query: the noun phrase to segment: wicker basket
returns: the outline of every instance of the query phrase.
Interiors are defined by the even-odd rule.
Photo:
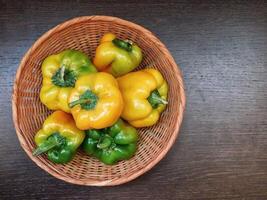
[[[183,112],[185,104],[185,97],[182,76],[174,60],[166,48],[151,32],[140,26],[118,18],[105,16],[86,16],[76,18],[59,25],[50,30],[38,39],[25,55],[21,62],[17,72],[14,87],[12,103],[13,113],[13,119],[17,134],[21,145],[31,159],[40,167],[55,177],[74,184],[98,186],[109,186],[122,184],[134,179],[149,170],[163,158],[173,144],[178,134],[179,129],[183,116]],[[33,138],[37,130],[39,130],[44,120],[51,112],[39,101],[39,94],[42,80],[41,71],[41,62],[48,56],[69,48],[80,50],[92,57],[99,42],[102,35],[107,32],[114,32],[119,38],[132,40],[142,48],[144,54],[144,58],[139,69],[148,66],[159,69],[168,82],[169,86],[169,103],[167,108],[161,116],[160,120],[154,127],[138,129],[140,135],[139,140],[138,149],[135,156],[131,159],[127,161],[122,161],[115,165],[109,166],[103,164],[97,160],[84,154],[80,149],[74,158],[70,163],[62,165],[52,163],[45,156],[33,157],[31,152],[35,147]]]

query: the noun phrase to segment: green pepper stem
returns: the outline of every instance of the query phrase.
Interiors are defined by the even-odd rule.
[[[48,151],[48,150],[52,149],[60,144],[55,140],[53,140],[47,141],[49,140],[46,141],[39,146],[39,147],[34,150],[33,155],[33,156],[37,156]]]
[[[63,82],[66,80],[64,80],[65,70],[65,65],[63,65],[60,69],[60,77]]]
[[[132,50],[132,46],[131,42],[122,40],[116,38],[112,40],[113,44],[120,48],[121,48],[129,52],[133,51]]]
[[[152,96],[154,97],[150,97],[156,101],[160,102],[162,104],[167,105],[168,103],[169,102],[157,96]]]
[[[165,99],[161,98],[161,96],[158,90],[153,90],[155,91],[152,91],[150,95],[147,99],[148,101],[154,109],[158,107],[159,104],[163,104],[164,105],[168,104],[168,103]]]
[[[52,83],[57,86],[60,87],[74,87],[77,77],[76,73],[72,70],[67,68],[67,66],[66,65],[62,65],[54,74],[51,78]]]
[[[48,137],[48,139],[44,141],[44,142],[40,144],[40,146],[36,148],[33,152],[33,156],[37,156],[50,150],[51,149],[56,148],[54,147],[58,147],[63,144],[64,144],[65,140],[65,138],[58,133],[53,133],[52,135]]]
[[[79,99],[69,103],[69,107],[72,108],[77,105],[80,105],[82,109],[89,110],[94,109],[98,101],[98,97],[90,90],[86,90],[82,95],[80,95]]]
[[[110,138],[109,137],[105,137],[103,138],[99,140],[101,141],[97,144],[97,148],[102,149],[108,148],[110,146],[112,142]]]
[[[90,103],[92,101],[89,99],[79,99],[74,101],[70,103],[69,102],[69,107],[72,108],[77,105],[86,103]]]

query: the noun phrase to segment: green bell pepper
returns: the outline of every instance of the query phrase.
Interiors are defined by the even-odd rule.
[[[55,163],[67,163],[72,159],[75,154],[77,149],[82,143],[85,136],[85,133],[77,128],[73,119],[71,115],[66,113],[62,111],[56,111],[48,117],[44,122],[42,128],[37,133],[34,138],[36,143],[38,147],[33,151],[33,156],[37,156],[43,153],[47,152],[48,159]]]
[[[103,129],[95,130],[97,129],[86,130],[86,137],[84,141],[82,146],[84,151],[89,155],[93,156],[97,158],[102,162],[108,165],[116,164],[118,161],[130,159],[135,153],[137,148],[137,143],[138,137],[137,130],[133,127],[124,122],[123,120],[119,119],[115,124],[110,127]]]

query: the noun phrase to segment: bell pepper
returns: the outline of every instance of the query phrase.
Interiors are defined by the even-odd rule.
[[[58,54],[49,56],[43,61],[42,66],[43,83],[40,94],[40,98],[42,103],[52,110],[56,110],[60,109],[66,112],[70,112],[70,108],[68,106],[68,98],[71,90],[74,86],[76,81],[80,76],[94,72],[97,72],[94,66],[91,62],[87,55],[79,51],[75,50],[66,50]]]
[[[33,152],[33,156],[37,156],[43,153],[47,152],[47,156],[49,160],[55,163],[67,163],[72,159],[75,154],[77,149],[82,143],[85,137],[85,133],[77,128],[73,119],[71,115],[66,113],[62,111],[56,111],[50,115],[44,122],[42,128],[37,133],[34,138],[35,142],[38,146]]]
[[[77,127],[82,130],[93,129],[100,129],[111,126],[113,124],[117,121],[122,111],[123,107],[123,99],[116,80],[113,76],[107,73],[103,72],[98,72],[100,73],[89,74],[82,77],[77,80],[75,87],[72,91],[70,95],[69,101],[69,105]]]
[[[116,163],[121,160],[126,160],[130,158],[135,154],[137,146],[138,135],[137,134],[137,130],[131,126],[119,119],[115,124],[110,127],[103,129],[97,130],[93,129],[85,131],[86,133],[86,137],[83,143],[82,148],[88,155],[93,156],[97,158],[102,162],[106,164],[111,165]]]
[[[161,114],[166,107],[167,101],[167,97],[168,87],[167,83],[159,71],[154,69],[149,68],[140,71],[128,73],[128,74],[118,78],[118,81],[120,89],[121,90],[124,102],[124,108],[122,114],[122,118],[128,121],[132,126],[137,127],[145,127],[154,125],[158,120]]]
[[[95,57],[93,61],[98,71],[104,71],[110,73],[114,76],[117,77],[125,74],[133,70],[134,69],[141,63],[142,59],[142,52],[140,48],[135,44],[130,41],[126,40],[122,40],[118,39],[115,35],[111,33],[106,33],[102,38],[99,45],[96,50]]]

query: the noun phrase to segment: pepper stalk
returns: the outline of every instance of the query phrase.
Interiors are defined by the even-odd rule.
[[[56,148],[54,147],[59,147],[65,143],[66,141],[65,137],[62,136],[58,133],[54,133],[45,141],[37,148],[33,151],[33,156],[37,156],[50,150],[51,149]]]
[[[161,98],[160,94],[159,94],[158,90],[154,90],[154,92],[153,90],[148,98],[147,98],[149,103],[151,104],[152,108],[154,108],[154,109],[158,107],[158,105],[163,104],[163,105],[167,105],[168,103],[165,99]]]
[[[123,49],[129,52],[133,51],[132,50],[132,42],[127,40],[128,41],[124,40],[121,40],[116,38],[112,40],[112,43],[118,47]]]
[[[69,107],[72,108],[77,105],[80,105],[82,109],[89,110],[94,109],[98,101],[98,99],[97,95],[95,95],[92,91],[88,90],[86,90],[79,98],[78,100],[73,101],[69,103]]]

